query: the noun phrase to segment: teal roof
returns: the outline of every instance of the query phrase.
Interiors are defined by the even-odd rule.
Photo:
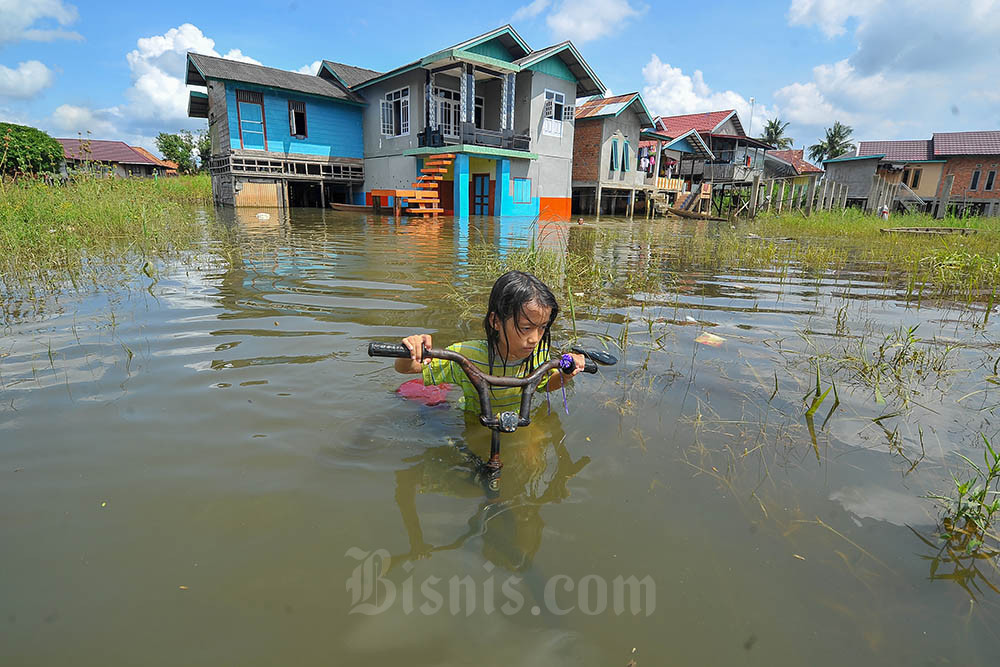
[[[827,159],[822,162],[825,164],[831,162],[844,162],[849,161],[858,160],[881,159],[886,157],[883,153],[878,155],[855,156],[849,157],[843,157],[837,158]]]

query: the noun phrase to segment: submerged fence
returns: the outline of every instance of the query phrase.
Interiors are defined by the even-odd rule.
[[[815,210],[843,209],[847,206],[848,186],[825,178],[810,177],[806,182],[802,182],[800,177],[783,177],[764,179],[757,175],[750,184],[717,184],[712,190],[712,211],[720,216],[730,218],[755,216],[762,213],[774,212],[801,211],[807,215]]]

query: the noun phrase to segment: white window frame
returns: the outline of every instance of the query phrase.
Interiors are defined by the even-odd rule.
[[[565,100],[565,94],[551,89],[544,89],[543,117],[543,123],[542,134],[548,136],[563,137],[563,117],[566,105]]]
[[[460,134],[461,112],[460,92],[443,86],[435,86],[433,92],[434,104],[436,104],[436,117],[438,125],[444,136],[451,138],[458,138]],[[475,111],[479,112],[480,123],[476,124],[477,129],[482,129],[485,103],[483,96],[475,96]],[[445,118],[444,110],[447,105],[453,122],[446,124],[443,119]]]
[[[381,134],[386,137],[400,137],[409,135],[410,124],[409,111],[410,87],[406,87],[387,92],[380,102]],[[400,127],[396,127],[395,114],[395,103],[400,104],[399,123]]]

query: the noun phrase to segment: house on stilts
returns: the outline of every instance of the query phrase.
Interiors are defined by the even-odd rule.
[[[208,119],[212,138],[211,172],[216,202],[238,206],[326,205],[330,203],[401,205],[425,214],[567,216],[570,212],[576,98],[603,93],[604,85],[570,41],[535,51],[507,24],[384,73],[326,60],[314,76],[198,55],[188,54],[187,84],[208,89],[190,92],[189,115]]]

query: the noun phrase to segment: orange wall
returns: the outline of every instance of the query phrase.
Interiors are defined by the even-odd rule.
[[[571,215],[571,198],[541,197],[540,202],[539,215],[542,220],[570,219]]]

